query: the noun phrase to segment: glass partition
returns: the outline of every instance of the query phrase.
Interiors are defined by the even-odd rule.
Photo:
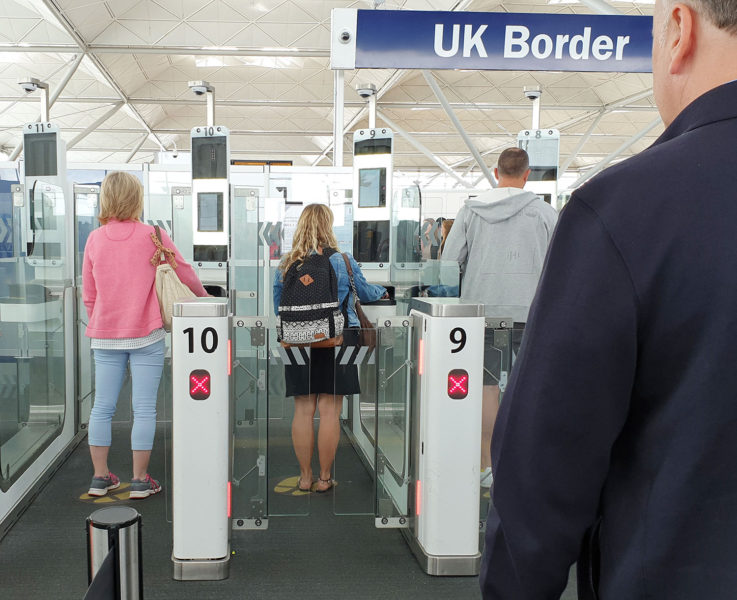
[[[376,449],[376,499],[375,512],[377,526],[404,525],[408,512],[410,471],[411,419],[412,345],[412,330],[409,318],[397,317],[391,321],[389,326],[380,327],[377,351],[377,390],[374,414]]]
[[[87,426],[92,405],[94,390],[93,354],[90,345],[90,339],[85,334],[88,323],[87,311],[82,300],[82,270],[85,244],[91,232],[100,225],[98,220],[100,189],[99,185],[81,185],[75,184],[73,188],[74,192],[75,216],[75,277],[77,296],[77,399],[79,407],[79,424],[83,429]]]
[[[5,492],[33,461],[62,431],[65,419],[75,417],[66,413],[66,380],[64,308],[65,292],[71,278],[71,267],[68,261],[66,223],[68,208],[64,190],[54,183],[37,180],[31,182],[24,197],[20,191],[16,202],[7,186],[18,181],[16,174],[3,171],[4,183],[1,189],[3,227],[8,229],[3,239],[2,256],[0,264],[0,488]]]
[[[511,318],[501,318],[487,317],[486,322],[484,368],[484,386],[498,386],[500,402],[503,397],[512,367],[514,357],[513,345],[521,339],[521,330],[515,329]],[[490,499],[490,489],[481,489],[480,516],[482,530],[485,526],[485,522],[489,507]]]

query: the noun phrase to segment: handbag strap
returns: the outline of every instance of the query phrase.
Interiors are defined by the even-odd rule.
[[[346,253],[342,253],[342,256],[346,265],[347,271],[348,272],[350,288],[354,298],[353,302],[354,306],[358,303],[360,303],[355,284],[352,267]]]
[[[150,261],[152,265],[156,267],[157,265],[167,263],[167,262],[171,265],[173,269],[177,269],[177,263],[175,259],[175,254],[174,250],[165,247],[162,242],[160,228],[159,226],[154,226],[155,232],[151,234],[151,238],[157,249]]]

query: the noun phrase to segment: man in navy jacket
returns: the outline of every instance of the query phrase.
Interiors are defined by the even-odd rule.
[[[559,221],[531,311],[522,347],[495,427],[492,448],[494,481],[480,585],[486,600],[547,600],[561,597],[571,564],[578,559],[579,597],[606,600],[732,600],[737,597],[737,0],[690,0],[689,5],[657,0],[654,17],[653,67],[655,100],[667,129],[654,145],[644,152],[605,171],[573,194]]]

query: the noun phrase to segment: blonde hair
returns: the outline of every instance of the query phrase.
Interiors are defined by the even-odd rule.
[[[283,259],[279,267],[282,273],[286,273],[292,265],[303,260],[308,255],[319,248],[329,248],[338,249],[338,243],[333,232],[333,213],[328,206],[321,204],[311,204],[305,207],[298,221],[292,244],[292,249]]]
[[[103,180],[101,186],[100,211],[98,218],[101,224],[106,225],[111,218],[119,221],[134,220],[139,220],[143,210],[143,187],[141,183],[133,174],[117,171],[107,174]]]

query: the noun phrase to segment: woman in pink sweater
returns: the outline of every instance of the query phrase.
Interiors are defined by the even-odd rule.
[[[85,246],[83,270],[83,299],[90,320],[85,334],[90,338],[95,360],[95,401],[90,415],[88,439],[94,472],[88,495],[101,496],[120,485],[120,479],[109,471],[107,461],[111,438],[111,423],[128,364],[131,372],[134,420],[131,435],[133,470],[130,498],[144,498],[161,490],[160,484],[147,473],[155,431],[157,394],[164,363],[165,335],[154,285],[156,269],[151,260],[157,250],[151,236],[156,231],[139,220],[143,210],[143,186],[134,175],[122,172],[111,172],[102,181],[100,220],[102,226],[91,233]],[[207,295],[193,268],[185,261],[166,233],[161,231],[163,245],[174,250],[178,276],[198,297]]]

